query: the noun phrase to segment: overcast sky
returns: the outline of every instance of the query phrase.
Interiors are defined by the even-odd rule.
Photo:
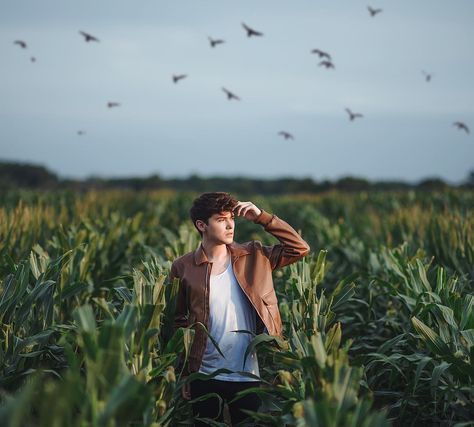
[[[451,182],[461,182],[474,167],[474,2],[470,0],[400,0],[396,1],[258,0],[221,1],[215,0],[79,0],[0,0],[0,159],[43,164],[63,177],[150,175],[155,172],[165,177],[199,174],[262,177],[296,176],[323,179],[352,175],[375,179],[400,179],[411,181],[437,176]],[[335,70],[318,66],[321,59],[310,51],[316,47],[331,54]],[[265,34],[261,37],[247,37],[242,22]],[[79,30],[94,34],[101,41],[86,43]],[[240,101],[226,99],[222,86],[239,95]],[[225,42],[211,49],[207,37],[224,38]],[[470,135],[452,125],[460,120],[470,127]],[[285,140],[277,133],[283,130],[293,133],[295,140]],[[364,115],[351,122],[345,108]],[[188,74],[187,78],[173,84],[171,74]],[[367,5],[384,10],[371,18]],[[121,102],[120,107],[107,109],[108,101]],[[23,39],[29,46],[25,49],[12,43]],[[421,70],[433,74],[428,83]]]

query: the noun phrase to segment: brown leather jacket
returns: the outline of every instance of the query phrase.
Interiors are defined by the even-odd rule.
[[[231,255],[231,261],[234,273],[239,284],[257,312],[257,333],[262,333],[265,326],[269,334],[282,337],[282,325],[272,278],[272,271],[277,268],[285,266],[300,259],[309,253],[310,247],[290,225],[276,216],[263,211],[253,222],[263,226],[266,231],[277,237],[281,244],[270,246],[263,245],[258,241],[253,241],[242,244],[234,243],[228,245]],[[177,298],[174,322],[174,328],[185,327],[201,321],[208,328],[209,310],[209,287],[212,264],[207,258],[201,245],[196,250],[182,256],[173,261],[169,279],[180,278],[180,284]],[[201,327],[195,327],[195,334],[189,357],[189,363],[184,372],[188,374],[199,370],[207,340],[207,335]]]

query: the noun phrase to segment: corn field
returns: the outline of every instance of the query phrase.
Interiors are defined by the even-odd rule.
[[[383,426],[469,426],[474,421],[474,192],[454,190],[438,193],[366,193],[250,198],[255,204],[289,222],[313,248],[309,257],[273,273],[286,340],[263,334],[255,336],[249,346],[257,349],[263,384],[257,391],[263,402],[261,411],[252,414],[253,425],[272,426],[376,427]],[[187,216],[195,194],[165,192],[143,193],[123,192],[44,193],[19,191],[0,193],[0,426],[192,426],[191,404],[180,397],[184,382],[208,376],[196,373],[186,378],[178,368],[178,356],[188,355],[193,338],[193,328],[181,328],[172,334],[172,321],[178,284],[167,280],[172,260],[197,247],[200,238]],[[254,223],[236,218],[236,242],[257,239],[268,245],[277,241]]]

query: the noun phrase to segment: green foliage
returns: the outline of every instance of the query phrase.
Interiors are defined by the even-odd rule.
[[[254,337],[247,351],[257,349],[263,386],[254,390],[264,402],[259,413],[248,413],[255,424],[281,426],[467,425],[474,417],[473,361],[474,353],[474,193],[467,191],[332,194],[254,199],[256,204],[290,222],[311,245],[313,254],[274,274],[285,340],[263,334]],[[172,329],[178,281],[167,282],[171,261],[196,247],[200,237],[187,217],[192,194],[111,192],[61,193],[20,192],[2,195],[0,223],[0,424],[8,426],[119,426],[123,425],[158,426],[190,425],[190,404],[181,398],[181,387],[204,373],[183,377],[181,369],[189,354],[194,336],[193,328]],[[249,221],[237,220],[237,240],[258,239],[269,245],[276,241]]]

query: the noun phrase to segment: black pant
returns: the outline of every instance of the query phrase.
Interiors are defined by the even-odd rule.
[[[228,402],[233,399],[238,392],[253,387],[259,387],[260,382],[256,381],[235,382],[212,379],[208,380],[196,380],[190,383],[191,400],[209,393],[216,393],[223,399]],[[245,409],[257,411],[260,405],[260,399],[256,393],[250,393],[232,403],[228,403],[232,424],[234,426],[249,416],[240,410]],[[198,417],[203,418],[211,418],[217,421],[223,422],[223,402],[221,406],[221,410],[219,413],[219,401],[217,397],[213,396],[205,400],[193,403],[192,406],[194,418]],[[196,420],[194,422],[195,426],[206,426],[209,424]]]

